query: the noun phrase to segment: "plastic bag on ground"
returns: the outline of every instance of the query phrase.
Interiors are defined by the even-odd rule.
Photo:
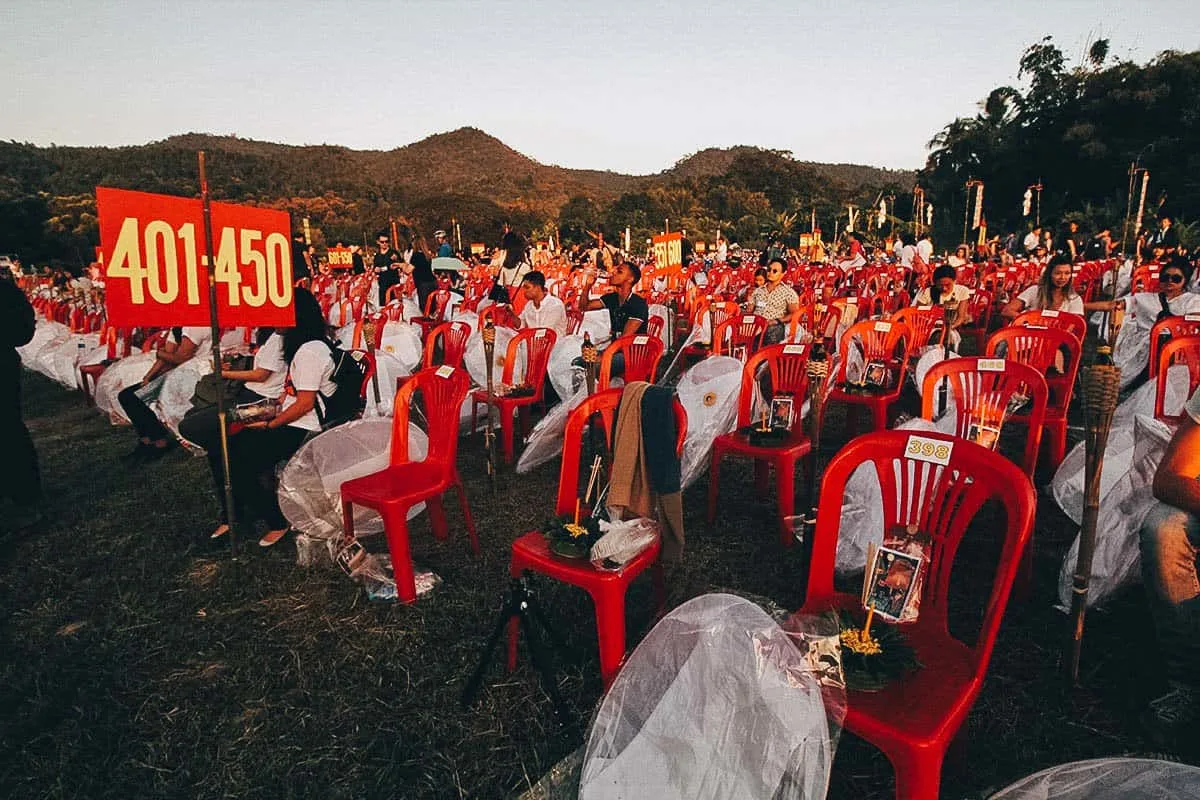
[[[1200,767],[1154,759],[1132,758],[1104,758],[1058,765],[1026,777],[991,796],[990,800],[1163,800],[1167,798],[1200,798]]]
[[[313,538],[327,539],[343,535],[340,487],[343,482],[381,470],[389,463],[392,419],[384,418],[357,420],[334,427],[309,440],[289,459],[279,476],[278,497],[281,510],[293,528]],[[374,511],[354,505],[355,532],[357,537],[382,532],[382,521]],[[410,457],[415,460],[422,460],[427,452],[427,435],[415,425],[410,423],[409,435]],[[413,519],[425,508],[423,503],[409,510],[408,519]]]
[[[1101,497],[1096,529],[1096,542],[1087,602],[1089,607],[1100,605],[1125,583],[1140,579],[1139,531],[1146,516],[1155,502],[1152,489],[1155,474],[1174,431],[1172,427],[1150,416],[1138,414],[1134,420],[1131,436],[1133,445],[1129,453],[1128,465]],[[1070,607],[1072,578],[1078,557],[1079,539],[1077,535],[1063,561],[1060,571],[1058,592],[1060,606],[1064,611]]]
[[[821,688],[789,636],[761,608],[742,598],[721,593],[697,597],[672,611],[651,630],[629,658],[601,703],[588,738],[580,780],[580,800],[610,800],[647,797],[657,800],[721,798],[824,798],[837,741],[831,729]]]
[[[687,413],[688,427],[684,444],[681,468],[681,483],[684,490],[709,468],[710,454],[714,440],[722,434],[731,432],[735,429],[743,366],[738,359],[725,356],[711,356],[698,362],[682,374],[676,388],[679,399]]]

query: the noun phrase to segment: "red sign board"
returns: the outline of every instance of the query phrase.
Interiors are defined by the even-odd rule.
[[[108,322],[117,326],[196,326],[210,324],[208,273],[201,200],[98,187],[96,195],[102,249],[107,258],[104,271]],[[218,320],[222,327],[253,326],[289,326],[294,324],[293,285],[290,244],[290,220],[287,212],[213,202],[211,208]]]
[[[352,251],[348,248],[342,247],[330,247],[327,251],[327,262],[331,269],[350,269],[353,265]]]
[[[665,271],[668,275],[677,274],[682,266],[682,232],[676,232],[653,236],[653,246],[655,269],[656,273]]]

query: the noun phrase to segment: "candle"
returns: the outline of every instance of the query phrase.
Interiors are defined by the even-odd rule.
[[[574,517],[574,524],[577,525],[579,524],[581,501],[577,496]]]
[[[868,612],[864,626],[863,633],[865,638],[869,637],[870,629],[875,609],[875,604],[873,601],[868,609]]]

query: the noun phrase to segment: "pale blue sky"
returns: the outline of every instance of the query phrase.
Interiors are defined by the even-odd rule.
[[[1025,47],[1047,33],[1073,58],[1094,38],[1109,37],[1113,55],[1143,62],[1163,49],[1200,50],[1200,3],[1195,0],[1065,0],[842,2],[594,2],[379,2],[369,1],[61,2],[10,0],[0,10],[1,139],[70,145],[136,145],[195,130],[297,144],[332,143],[359,149],[388,149],[465,125],[475,125],[543,163],[638,173],[656,172],[702,147],[747,144],[791,150],[799,159],[910,168],[924,163],[926,141],[955,116],[971,114],[991,87],[1016,81],[1017,60]]]

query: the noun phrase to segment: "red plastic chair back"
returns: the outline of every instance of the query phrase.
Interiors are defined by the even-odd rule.
[[[1051,310],[1039,310],[1035,309],[1023,312],[1014,319],[1011,325],[1016,326],[1050,328],[1064,330],[1070,333],[1082,342],[1086,336],[1087,328],[1086,318],[1076,314]]]
[[[535,398],[541,398],[544,380],[550,354],[556,341],[556,332],[549,328],[525,328],[518,332],[509,342],[506,352],[501,382],[512,386],[519,352],[522,345],[526,347],[524,382],[535,388]]]
[[[1064,330],[1050,328],[1010,327],[1001,328],[988,339],[985,355],[995,357],[1001,345],[1005,346],[1004,358],[1029,365],[1046,376],[1051,393],[1048,409],[1056,414],[1065,416],[1069,405],[1080,363],[1082,344],[1075,336]],[[1063,373],[1050,374],[1059,353],[1066,350]]]
[[[759,386],[759,370],[765,367],[769,378],[773,397],[791,395],[796,401],[793,417],[793,429],[801,424],[800,405],[807,396],[808,380],[806,369],[810,351],[806,344],[779,344],[765,347],[749,358],[743,369],[739,400],[737,426],[741,428],[751,424],[754,398]]]
[[[945,321],[945,309],[939,305],[926,308],[909,307],[901,309],[892,316],[893,321],[902,323],[908,326],[912,334],[909,346],[910,350],[919,349],[931,344],[941,346],[944,342],[947,331]]]
[[[431,468],[444,472],[453,472],[456,463],[460,410],[470,390],[471,380],[465,369],[443,366],[422,370],[411,377],[398,388],[394,398],[390,458],[390,465],[409,463],[409,426],[412,400],[415,394],[420,393],[427,426],[428,444],[427,454],[423,462]]]
[[[748,356],[761,348],[763,335],[768,325],[768,320],[757,315],[749,314],[728,318],[713,328],[712,353],[722,355],[732,355],[737,347],[745,347]]]
[[[619,407],[623,389],[619,387],[595,393],[587,397],[569,415],[565,426],[563,446],[555,514],[560,515],[573,514],[577,497],[580,495],[579,486],[580,463],[578,455],[581,451],[583,430],[595,418],[602,428],[606,443],[611,449],[614,418]],[[673,406],[677,432],[676,453],[681,456],[688,424],[686,411],[676,395]]]
[[[649,334],[638,334],[618,338],[602,352],[597,387],[601,391],[610,388],[612,376],[612,362],[617,353],[624,353],[624,370],[621,377],[625,384],[637,381],[654,382],[664,346],[661,340]]]
[[[1150,346],[1149,375],[1152,379],[1157,376],[1161,349],[1166,342],[1176,338],[1200,335],[1200,314],[1189,314],[1185,316],[1171,316],[1155,323],[1150,332]]]
[[[657,339],[661,339],[661,335],[665,325],[663,318],[657,315],[651,315],[647,321],[646,326],[646,333],[652,337]]]
[[[1011,397],[1020,394],[1030,399],[1018,411],[1023,415],[1021,421],[1029,427],[1021,466],[1032,479],[1036,465],[1049,392],[1044,376],[1032,367],[1018,362],[974,357],[949,359],[935,364],[926,375],[922,389],[922,418],[932,421],[935,417],[935,404],[938,400],[940,381],[947,378],[949,395],[956,414],[955,436],[965,439],[969,437],[971,425],[987,420],[1001,420]]]
[[[479,312],[479,329],[484,328],[489,320],[497,327],[506,327],[516,331],[519,327],[519,321],[508,304],[492,304]]]
[[[580,330],[584,317],[584,313],[575,309],[568,309],[566,316],[568,322],[567,331],[568,335],[578,334]]]
[[[427,298],[423,312],[426,319],[442,319],[443,315],[449,304],[451,292],[447,289],[440,289],[431,293]]]
[[[441,363],[456,367],[462,367],[466,349],[467,342],[471,333],[471,327],[466,323],[461,321],[443,323],[433,329],[425,341],[423,364],[424,368],[429,368],[435,366],[435,344],[440,340],[442,344],[442,358]]]
[[[882,491],[884,531],[912,525],[931,538],[930,560],[917,621],[906,627],[918,637],[923,629],[945,636],[948,626],[948,594],[955,555],[970,522],[986,501],[998,500],[1005,517],[1002,551],[976,643],[971,647],[976,677],[983,677],[1020,561],[1032,531],[1037,499],[1030,479],[1007,459],[976,444],[937,433],[921,433],[887,430],[861,435],[842,448],[827,465],[822,479],[805,602],[806,607],[834,600],[834,566],[846,486],[851,475],[863,464],[873,465]],[[920,458],[936,458],[949,462],[944,466]]]
[[[890,321],[867,321],[854,324],[844,333],[839,345],[840,364],[838,368],[837,383],[845,383],[848,361],[849,347],[857,340],[862,348],[864,361],[880,361],[898,367],[896,384],[900,385],[900,380],[907,366],[910,349],[907,344],[912,338],[911,331],[904,322]]]
[[[363,380],[360,387],[360,398],[365,402],[367,398],[367,394],[370,386],[377,373],[377,363],[373,352],[363,349],[354,349],[349,351],[352,358],[363,363],[364,367],[363,372]]]
[[[1189,381],[1186,396],[1188,399],[1200,384],[1200,336],[1190,336],[1171,340],[1166,343],[1160,354],[1156,378],[1156,393],[1154,414],[1155,418],[1168,422],[1178,423],[1188,417],[1187,411],[1181,411],[1177,414],[1166,414],[1164,406],[1170,368],[1177,365],[1184,365],[1188,368]]]

